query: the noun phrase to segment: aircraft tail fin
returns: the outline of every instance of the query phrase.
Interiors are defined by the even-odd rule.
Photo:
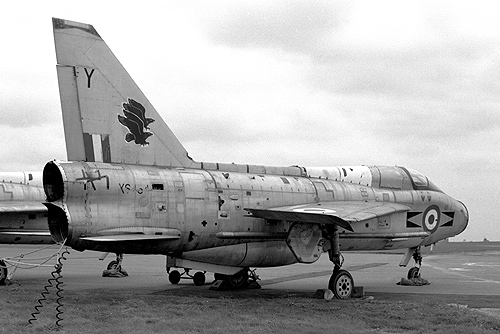
[[[196,163],[188,155],[186,150],[160,116],[92,25],[53,18],[53,24],[57,63],[57,69],[68,160],[77,161],[121,163],[178,167],[193,167]]]

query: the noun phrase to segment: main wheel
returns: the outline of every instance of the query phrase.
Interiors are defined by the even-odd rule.
[[[408,279],[419,278],[421,277],[418,267],[413,267],[409,269],[407,276]]]
[[[193,277],[193,281],[196,286],[202,286],[205,282],[205,275],[204,273],[199,271],[200,272],[196,272]]]
[[[329,281],[329,289],[333,291],[334,294],[337,299],[349,299],[353,292],[354,284],[353,279],[351,275],[348,271],[344,270],[335,270],[332,275]]]
[[[178,284],[181,278],[181,274],[176,270],[174,270],[170,272],[168,277],[171,284]]]
[[[4,285],[5,283],[6,278],[7,280],[8,271],[4,261],[2,260],[0,260],[0,285]]]

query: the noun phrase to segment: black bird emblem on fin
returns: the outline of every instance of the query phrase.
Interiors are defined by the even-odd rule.
[[[134,141],[136,145],[146,146],[150,143],[146,141],[148,137],[152,136],[154,134],[148,131],[150,126],[148,125],[155,121],[155,120],[151,118],[146,118],[145,113],[146,111],[143,105],[131,98],[128,98],[128,102],[123,102],[123,115],[118,115],[118,120],[124,127],[128,128],[130,132],[126,134],[125,139],[128,142]]]

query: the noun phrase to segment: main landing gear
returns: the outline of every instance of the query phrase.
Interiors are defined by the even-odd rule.
[[[346,270],[341,269],[343,262],[343,258],[340,252],[340,242],[337,225],[333,225],[329,230],[325,231],[326,237],[330,242],[331,247],[328,251],[330,260],[334,265],[334,269],[329,281],[328,287],[334,294],[337,299],[349,299],[353,293],[354,287],[354,281],[350,273]]]
[[[180,272],[176,270],[172,270],[172,271],[167,270],[170,283],[174,284],[174,285],[179,283],[181,279],[192,279],[194,284],[197,286],[201,286],[205,284],[206,279],[205,274],[205,272],[198,271],[193,275],[189,274],[190,269],[184,268],[184,273],[181,274]],[[186,276],[188,277],[184,277],[184,275]]]

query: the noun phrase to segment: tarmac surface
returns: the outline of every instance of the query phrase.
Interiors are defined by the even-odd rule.
[[[496,316],[500,316],[500,251],[490,251],[436,254],[424,255],[423,265],[421,269],[422,277],[429,281],[431,285],[419,286],[401,286],[396,284],[405,276],[413,261],[405,268],[398,267],[403,254],[373,253],[343,253],[345,260],[343,267],[351,273],[356,286],[363,286],[365,296],[371,296],[378,300],[407,301],[428,299],[453,304],[463,307],[477,308]],[[207,273],[205,287],[196,287],[190,279],[181,280],[177,285],[170,284],[165,269],[165,257],[160,255],[125,255],[123,267],[128,273],[129,277],[119,278],[102,277],[102,273],[110,261],[115,259],[115,255],[110,253],[104,261],[99,260],[103,253],[89,251],[79,252],[69,249],[69,253],[63,263],[62,273],[65,291],[77,292],[88,289],[116,289],[118,293],[128,289],[150,293],[174,289],[208,289],[213,277],[212,273]],[[315,264],[298,264],[281,267],[256,269],[260,279],[261,290],[289,293],[294,291],[311,292],[312,296],[317,289],[326,289],[333,267],[325,253]],[[32,252],[44,247],[36,245],[0,245],[0,258],[5,258],[23,255],[18,268],[9,268],[12,283],[22,286],[39,286],[41,290],[54,269],[56,258],[52,258],[44,266],[30,267],[24,263],[43,263],[60,249],[54,245],[41,251]]]

